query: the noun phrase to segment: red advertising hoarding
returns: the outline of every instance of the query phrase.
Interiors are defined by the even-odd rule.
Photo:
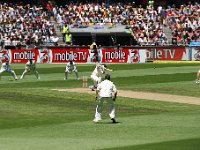
[[[183,59],[187,58],[187,52],[185,47],[174,47],[170,48],[164,47],[158,47],[156,48],[146,48],[147,59],[148,61],[153,60],[185,60]]]
[[[121,47],[118,49],[113,47],[111,48],[103,48],[99,49],[96,51],[89,49],[86,47],[53,47],[55,48],[50,48],[36,49],[28,50],[24,49],[0,50],[0,60],[3,61],[6,59],[9,59],[11,63],[25,63],[29,58],[36,60],[37,63],[65,63],[69,61],[70,60],[72,60],[79,63],[92,63],[96,62],[107,63],[143,63],[147,61],[160,60],[189,60],[189,51],[187,47]]]
[[[17,49],[15,50],[11,50],[11,58],[10,56],[11,60],[11,63],[25,63],[29,60],[27,59],[32,59],[36,61],[37,61],[39,54],[39,53],[38,49],[34,49],[30,51],[31,50],[21,50]]]

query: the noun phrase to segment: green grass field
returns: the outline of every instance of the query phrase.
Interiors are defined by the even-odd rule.
[[[68,80],[64,81],[64,76],[65,64],[38,64],[38,70],[42,80],[36,80],[34,75],[30,73],[22,80],[15,81],[10,74],[6,73],[2,74],[0,82],[0,150],[199,150],[200,144],[200,106],[194,105],[175,103],[152,101],[147,100],[118,97],[116,101],[116,118],[119,123],[113,125],[108,116],[107,104],[105,102],[103,113],[103,119],[101,123],[95,124],[93,122],[96,104],[94,100],[95,95],[53,91],[50,89],[61,88],[73,88],[82,87],[82,80],[75,80],[75,74],[71,74]],[[148,63],[146,64],[110,64],[107,66],[115,71],[111,73],[112,81],[115,83],[118,89],[172,94],[199,97],[200,101],[200,85],[195,84],[196,73],[199,68],[199,64],[158,64]],[[80,78],[84,75],[89,76],[94,69],[94,65],[79,64],[77,66]],[[16,72],[19,78],[24,69],[24,64],[12,64],[12,67]],[[93,84],[90,80],[88,84]]]

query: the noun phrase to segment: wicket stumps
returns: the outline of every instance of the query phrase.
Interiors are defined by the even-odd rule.
[[[88,76],[83,76],[83,88],[87,88],[88,86]]]

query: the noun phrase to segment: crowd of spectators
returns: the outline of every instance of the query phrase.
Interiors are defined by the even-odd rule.
[[[133,35],[140,45],[164,45],[169,44],[169,42],[161,24],[160,19],[161,19],[160,15],[153,7],[147,6],[147,8],[145,9],[141,7],[137,8],[132,8],[136,10],[133,11],[135,12],[131,14],[130,19],[131,17],[130,23],[131,21],[131,27]]]
[[[159,22],[159,17],[157,11],[150,6],[146,8],[142,8],[142,6],[137,6],[133,3],[124,4],[118,3],[110,5],[106,5],[105,3],[99,4],[93,4],[95,3],[87,4],[83,4],[71,4],[63,6],[57,6],[52,9],[53,15],[58,25],[62,27],[65,23],[74,27],[81,28],[85,28],[90,25],[95,25],[104,26],[110,28],[114,27],[118,25],[124,25],[124,28],[130,28],[133,36],[137,41],[139,45],[147,45],[151,44],[151,45],[155,44],[162,45],[166,44],[168,42],[165,34]]]
[[[149,5],[145,8],[141,6],[137,6],[133,3],[124,4],[122,3],[118,3],[110,5],[106,5],[105,3],[99,4],[78,4],[71,4],[63,6],[53,8],[53,14],[59,25],[62,26],[64,22],[74,27],[83,28],[89,25],[101,25],[110,24],[109,28],[113,26],[119,24],[128,26],[131,30],[133,36],[137,41],[139,45],[163,45],[170,44],[172,39],[167,39],[166,34],[162,27],[169,27],[173,35],[173,38],[176,37],[178,43],[186,45],[193,41],[199,41],[200,39],[199,35],[200,21],[199,19],[200,15],[200,5],[197,3],[193,5],[192,4],[186,5],[181,5],[180,8],[173,6],[166,9],[161,6],[155,8]]]
[[[169,27],[173,35],[178,41],[178,43],[187,44],[192,41],[200,41],[200,4],[195,4],[183,5],[179,8],[174,6],[166,9],[161,6],[155,8],[149,5],[145,8],[141,6],[137,6],[133,3],[127,3],[129,4],[118,3],[109,5],[104,3],[99,4],[95,3],[90,3],[84,4],[80,3],[74,4],[68,4],[64,6],[60,6],[48,4],[44,7],[33,5],[11,4],[3,3],[5,4],[0,4],[0,42],[5,45],[18,45],[19,43],[39,45],[50,42],[58,43],[58,38],[56,32],[55,25],[51,23],[52,17],[61,30],[65,24],[75,28],[86,28],[89,26],[97,25],[111,28],[118,25],[124,25],[124,28],[129,29],[135,39],[139,45],[164,45],[170,43],[171,39],[167,39],[167,37],[163,27]]]
[[[48,42],[55,39],[56,33],[54,27],[54,25],[52,24],[48,15],[48,11],[44,11],[44,8],[39,6],[33,5],[29,5],[15,4],[3,3],[5,4],[0,4],[0,38],[1,46],[15,46],[28,45],[32,44],[39,45]]]
[[[191,42],[200,42],[200,4],[199,4],[195,3],[197,4],[181,5],[179,8],[174,6],[172,7],[168,7],[168,9],[166,9],[166,25],[170,27],[171,31],[172,31],[173,37],[177,39],[177,43],[187,45]]]

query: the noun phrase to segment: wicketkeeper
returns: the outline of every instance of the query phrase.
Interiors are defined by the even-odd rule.
[[[77,81],[78,80],[79,80],[78,76],[78,72],[75,62],[74,63],[71,59],[67,64],[66,67],[64,80],[67,80],[68,76],[69,73],[70,75],[73,71],[75,73]]]
[[[23,79],[25,76],[29,71],[33,71],[33,74],[37,77],[35,78],[40,79],[39,73],[38,72],[36,68],[36,62],[31,59],[29,59],[27,63],[25,65],[25,69],[20,78],[21,79]]]

